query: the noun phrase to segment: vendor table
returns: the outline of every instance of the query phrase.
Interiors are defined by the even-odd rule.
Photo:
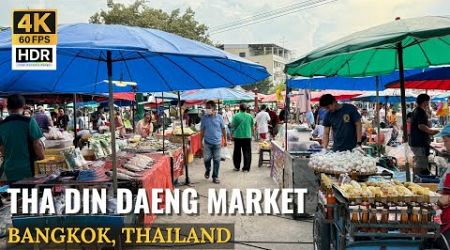
[[[190,148],[191,152],[194,156],[198,156],[202,154],[202,143],[200,133],[196,133],[188,137],[190,142]]]
[[[304,199],[305,207],[304,214],[298,214],[296,210],[293,217],[302,216],[306,216],[313,215],[317,206],[317,192],[319,189],[319,182],[313,170],[308,167],[309,157],[311,153],[307,151],[303,152],[286,152],[277,141],[272,141],[271,146],[271,176],[278,185],[279,188],[306,188],[308,192],[305,195],[305,201]]]
[[[154,159],[155,162],[151,168],[144,171],[138,181],[140,185],[146,190],[148,197],[149,204],[151,204],[152,200],[151,190],[154,188],[167,189],[173,189],[173,185],[171,180],[170,161],[170,157],[165,155],[157,154],[144,154]],[[156,219],[156,215],[152,214],[144,214],[144,224],[149,225]],[[160,204],[160,208],[165,208],[165,197],[161,197],[163,202]],[[111,165],[108,161],[104,169],[111,169]]]
[[[184,156],[182,147],[179,148],[171,153],[170,156],[170,162],[171,170],[172,182],[175,183],[179,177],[183,175],[184,173]]]

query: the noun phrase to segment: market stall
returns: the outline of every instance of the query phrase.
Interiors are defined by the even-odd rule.
[[[315,194],[319,187],[317,179],[313,171],[308,166],[309,158],[312,153],[318,151],[320,146],[317,142],[311,141],[309,139],[311,135],[311,130],[305,127],[292,124],[288,126],[288,145],[286,151],[283,138],[277,138],[280,140],[272,140],[270,148],[271,152],[270,153],[271,157],[270,162],[271,171],[270,175],[279,188],[307,188],[308,192],[305,197],[305,212],[302,214],[294,213],[294,217],[300,217],[311,216],[314,214],[317,204],[317,198]],[[281,131],[280,135],[285,135]]]
[[[423,186],[409,182],[401,182],[389,179],[379,178],[363,182],[358,182],[345,175],[338,178],[321,173],[321,187],[318,193],[319,204],[314,223],[313,235],[316,249],[328,249],[332,246],[336,249],[378,249],[383,246],[396,247],[400,249],[428,249],[432,244],[433,239],[439,231],[440,226],[436,221],[438,214],[436,210],[436,205],[439,195],[431,190],[429,186]]]

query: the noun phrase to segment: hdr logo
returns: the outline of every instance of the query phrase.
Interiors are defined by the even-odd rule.
[[[57,19],[56,10],[46,10],[14,10],[12,16],[13,25],[12,26],[12,70],[56,70],[56,56],[57,34]]]

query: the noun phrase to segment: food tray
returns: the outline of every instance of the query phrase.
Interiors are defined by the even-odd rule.
[[[362,196],[356,197],[347,197],[345,193],[335,184],[333,184],[333,189],[337,195],[345,199],[346,202],[367,202],[371,203],[378,202],[384,203],[391,202],[417,202],[422,203],[420,202],[431,203],[437,203],[440,197],[440,195],[431,191],[430,192],[434,195],[424,195],[404,196],[400,196],[378,197],[366,197]]]
[[[361,172],[346,172],[338,171],[323,169],[315,168],[317,169],[311,168],[312,169],[317,173],[323,173],[332,175],[336,175],[347,174],[350,176],[354,175],[359,176],[369,176],[377,174],[377,172],[376,171],[363,173]]]

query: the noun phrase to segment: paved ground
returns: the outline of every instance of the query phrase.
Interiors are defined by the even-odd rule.
[[[285,250],[293,249],[300,250],[313,249],[312,240],[312,220],[297,221],[289,217],[271,216],[267,215],[259,216],[238,215],[234,216],[212,216],[207,214],[207,201],[205,197],[200,197],[200,214],[196,216],[183,215],[177,216],[158,216],[156,223],[235,223],[235,249],[264,249]],[[209,188],[224,188],[229,189],[238,188],[244,191],[247,188],[277,188],[270,176],[270,169],[266,167],[257,168],[257,163],[258,157],[257,150],[257,146],[253,145],[252,169],[249,173],[237,172],[233,171],[233,165],[231,160],[222,161],[220,174],[221,184],[215,184],[204,178],[204,170],[203,159],[195,159],[193,163],[189,166],[189,172],[192,184],[201,196],[206,196]],[[178,186],[183,190],[187,186]],[[229,146],[230,152],[234,146]],[[180,179],[184,182],[184,177]]]

